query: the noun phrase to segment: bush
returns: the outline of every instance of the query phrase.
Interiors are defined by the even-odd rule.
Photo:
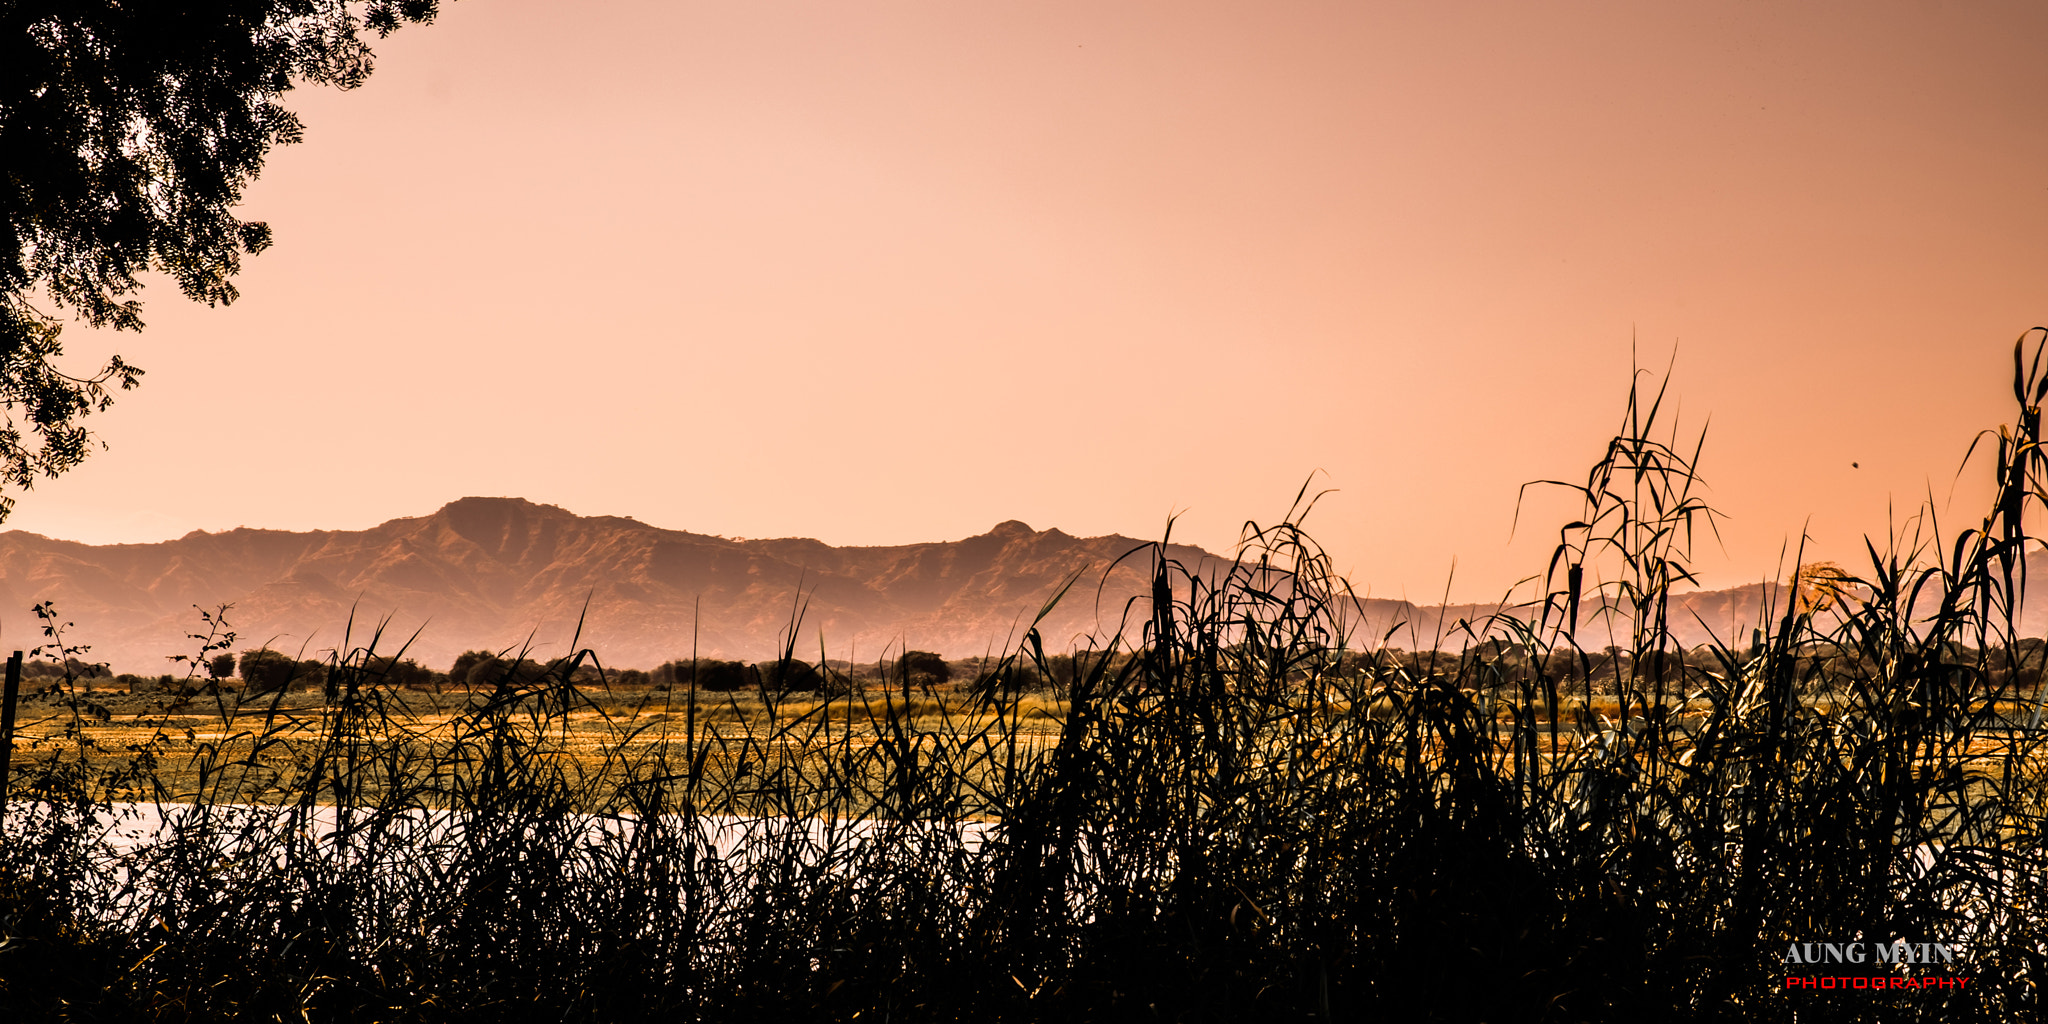
[[[846,663],[842,662],[837,665],[828,663],[820,667],[820,694],[830,701],[851,696],[861,692],[864,688],[861,682],[852,675]]]
[[[463,653],[456,658],[447,673],[447,677],[451,683],[465,686],[473,670],[480,663],[497,660],[497,655],[491,652],[478,650],[471,650]]]
[[[414,660],[375,656],[368,656],[363,667],[370,678],[385,685],[422,689],[434,686],[439,678],[439,674],[418,664]]]
[[[761,681],[760,670],[743,662],[714,659],[695,659],[670,662],[658,667],[654,674],[657,684],[666,685],[674,689],[688,689],[693,684],[700,690],[712,692],[728,692],[758,688]]]
[[[492,656],[473,663],[463,681],[470,688],[489,688],[493,689],[529,686],[541,680],[545,674],[544,666],[530,659],[505,659]]]
[[[818,669],[807,662],[792,658],[760,663],[756,668],[763,684],[770,692],[780,694],[818,691],[824,686],[824,678]]]
[[[259,649],[245,652],[240,656],[239,673],[247,691],[253,694],[265,694],[287,689],[293,682],[303,682],[306,672],[301,662],[285,654],[267,649]]]
[[[1011,698],[1023,693],[1040,689],[1045,685],[1045,680],[1028,664],[1020,660],[999,666],[992,670],[978,674],[972,683],[971,692],[979,698]]]
[[[929,688],[944,684],[952,678],[952,668],[942,656],[934,652],[911,650],[904,653],[895,663],[891,672],[891,679],[898,682],[906,680],[912,687]]]
[[[56,679],[68,676],[78,680],[112,677],[112,673],[105,664],[87,663],[75,657],[68,657],[62,664],[45,660],[25,660],[22,671],[24,679]]]

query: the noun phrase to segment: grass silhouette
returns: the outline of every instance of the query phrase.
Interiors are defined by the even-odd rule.
[[[612,699],[593,653],[508,671],[443,715],[386,681],[381,635],[332,657],[318,714],[275,695],[216,695],[222,728],[212,739],[158,735],[114,756],[92,748],[97,706],[83,693],[57,694],[72,723],[57,744],[18,755],[0,860],[0,1003],[18,1020],[1339,1020],[2016,1020],[2040,1013],[2048,940],[2044,919],[2042,641],[2018,635],[2031,518],[2048,498],[2038,410],[2048,390],[2040,330],[2014,346],[2016,423],[1978,441],[1995,462],[1997,497],[1979,524],[1872,543],[1859,570],[1799,565],[1751,635],[1687,651],[1672,640],[1671,591],[1689,581],[1690,537],[1712,514],[1696,495],[1698,451],[1663,418],[1663,392],[1631,391],[1623,426],[1577,490],[1585,502],[1526,601],[1399,653],[1356,631],[1361,608],[1304,526],[1310,494],[1278,525],[1250,528],[1234,565],[1200,574],[1149,546],[1154,592],[1077,664],[1061,705],[983,687],[967,705],[900,678],[839,700],[712,696],[690,685],[632,703]],[[1792,943],[1888,943],[1945,943],[1953,964],[1786,964]],[[1051,679],[1050,656],[1033,629],[1010,658]],[[1788,975],[1865,978],[1862,990],[1786,988]],[[123,809],[149,817],[141,840],[106,836]],[[1961,977],[1965,986],[1894,988],[1893,980]]]

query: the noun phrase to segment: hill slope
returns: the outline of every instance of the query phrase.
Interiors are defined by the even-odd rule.
[[[133,672],[166,672],[168,656],[197,648],[186,635],[201,625],[195,610],[228,603],[240,650],[264,644],[309,655],[341,644],[353,610],[351,645],[361,645],[380,620],[389,620],[379,650],[389,651],[418,632],[408,653],[425,664],[444,668],[461,650],[516,648],[531,640],[543,657],[566,652],[582,616],[582,640],[613,666],[648,666],[688,654],[756,659],[774,655],[802,603],[797,655],[868,658],[903,645],[961,656],[984,653],[1017,636],[1070,572],[1085,578],[1045,623],[1047,644],[1064,647],[1076,634],[1114,628],[1127,598],[1145,592],[1146,558],[1129,560],[1103,580],[1104,568],[1143,542],[1118,536],[1080,538],[1011,521],[964,540],[885,547],[834,547],[809,539],[737,540],[657,528],[627,518],[588,517],[514,498],[463,498],[426,517],[393,520],[364,531],[288,532],[245,528],[151,544],[92,546],[12,530],[0,535],[0,643],[25,648],[41,643],[29,607],[53,599],[75,641],[93,645],[88,657]],[[1215,556],[1176,544],[1171,554],[1192,566]]]
[[[27,649],[43,642],[29,606],[49,599],[73,627],[66,640],[93,645],[88,657],[127,672],[169,671],[168,656],[195,651],[200,609],[228,604],[239,651],[265,644],[310,656],[341,645],[359,646],[384,622],[383,652],[410,640],[409,656],[441,669],[467,648],[516,649],[530,642],[541,657],[567,653],[582,616],[581,646],[595,649],[609,666],[646,667],[690,654],[756,660],[777,654],[801,605],[796,655],[868,660],[907,646],[962,657],[1005,649],[1071,573],[1081,579],[1042,626],[1048,650],[1065,650],[1078,635],[1114,633],[1129,601],[1142,621],[1150,560],[1144,555],[1116,562],[1145,542],[1121,536],[1080,538],[1011,521],[963,540],[882,547],[835,547],[810,539],[737,540],[653,527],[628,518],[582,516],[519,498],[458,499],[429,516],[393,520],[364,531],[288,532],[245,528],[151,544],[93,546],[16,531],[0,533],[0,647]],[[1499,607],[1480,605],[1429,606],[1376,598],[1364,600],[1358,638],[1409,648],[1463,646],[1458,621],[1480,622]],[[1677,596],[1672,615],[1683,643],[1745,639],[1763,611],[1767,588],[1755,585]],[[1217,572],[1228,560],[1189,546],[1172,545],[1169,554],[1191,568]],[[2030,636],[2048,626],[2048,608],[2036,602],[2025,617]],[[1595,648],[1612,642],[1602,625],[1587,625],[1580,641]]]

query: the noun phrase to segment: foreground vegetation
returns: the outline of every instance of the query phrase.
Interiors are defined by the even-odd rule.
[[[22,1019],[103,1020],[1183,1020],[2012,1020],[2040,1014],[2047,967],[2040,644],[2015,635],[2044,476],[2038,407],[2048,394],[2040,348],[2015,350],[2016,424],[1987,439],[1999,494],[1981,523],[1872,544],[1867,567],[1799,570],[1754,634],[1688,653],[1671,642],[1666,597],[1686,580],[1691,530],[1706,523],[1690,454],[1659,419],[1661,395],[1632,395],[1624,426],[1581,486],[1586,511],[1565,528],[1533,602],[1440,639],[1441,654],[1397,655],[1352,632],[1357,609],[1296,515],[1249,535],[1230,573],[1198,578],[1153,546],[1154,598],[1121,633],[1057,666],[1034,631],[1010,660],[949,691],[907,669],[837,691],[714,693],[671,673],[668,690],[622,685],[587,653],[544,666],[511,659],[443,694],[402,685],[376,639],[325,664],[317,694],[206,692],[218,734],[112,732],[112,709],[60,683],[56,743],[24,752],[0,849],[0,1003]],[[1785,964],[1792,943],[1891,943],[1944,944],[1951,962]],[[153,825],[141,838],[108,837],[105,822],[139,806]],[[1862,979],[1860,989],[1787,989],[1787,975]]]

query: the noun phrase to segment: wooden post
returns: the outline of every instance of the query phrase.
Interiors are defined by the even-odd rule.
[[[23,655],[21,651],[15,651],[7,660],[5,673],[4,700],[0,700],[0,824],[4,824],[17,703],[21,678]]]

